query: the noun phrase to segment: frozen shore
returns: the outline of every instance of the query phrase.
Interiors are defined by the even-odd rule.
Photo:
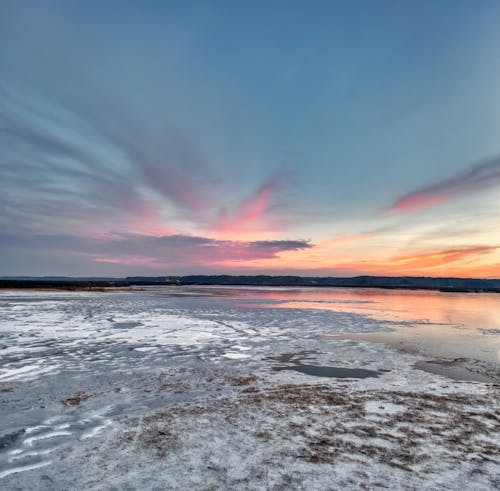
[[[369,312],[361,313],[355,309],[369,305],[362,297],[356,305],[336,297],[338,309],[283,308],[271,303],[264,309],[249,305],[260,292],[185,290],[185,295],[170,295],[164,291],[89,293],[39,292],[1,292],[0,297],[2,316],[0,335],[0,489],[7,489],[261,489],[497,489],[500,485],[500,390],[497,364],[471,359],[438,359],[421,353],[397,351],[384,343],[355,339],[356,334],[388,331],[387,323]],[[484,381],[463,380],[461,369],[486,377]],[[438,373],[443,366],[456,374]]]

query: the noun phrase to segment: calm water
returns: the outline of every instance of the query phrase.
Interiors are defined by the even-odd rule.
[[[478,293],[445,293],[436,291],[326,288],[295,288],[202,287],[189,289],[192,293],[202,294],[210,292],[220,295],[227,295],[234,298],[237,305],[260,308],[313,309],[357,313],[383,322],[390,332],[349,335],[349,337],[392,344],[403,349],[421,351],[431,355],[453,357],[468,357],[500,363],[500,294]],[[331,332],[326,331],[324,335],[341,336],[343,334],[332,327]]]

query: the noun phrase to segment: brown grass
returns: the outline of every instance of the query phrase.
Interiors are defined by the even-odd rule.
[[[80,404],[90,398],[92,395],[82,392],[80,392],[71,397],[61,401],[62,404],[66,406],[76,406]]]

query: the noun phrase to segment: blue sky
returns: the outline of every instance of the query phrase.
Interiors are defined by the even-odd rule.
[[[0,201],[0,274],[130,274],[220,272],[327,274],[400,274],[500,276],[498,245],[500,128],[499,2],[383,2],[208,2],[40,1],[3,2],[0,8],[0,167],[3,192]]]

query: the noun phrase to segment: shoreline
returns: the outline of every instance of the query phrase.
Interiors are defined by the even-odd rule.
[[[500,288],[492,287],[473,288],[453,287],[429,286],[377,285],[355,284],[338,285],[328,284],[322,285],[318,284],[278,283],[241,283],[203,282],[197,283],[188,282],[180,283],[176,282],[168,283],[141,281],[128,282],[124,281],[88,281],[80,280],[68,281],[48,280],[44,281],[32,280],[0,280],[0,290],[25,290],[48,291],[98,291],[123,290],[141,286],[172,287],[196,286],[249,287],[260,287],[264,288],[275,287],[315,288],[374,289],[412,291],[435,291],[445,293],[500,293]]]

